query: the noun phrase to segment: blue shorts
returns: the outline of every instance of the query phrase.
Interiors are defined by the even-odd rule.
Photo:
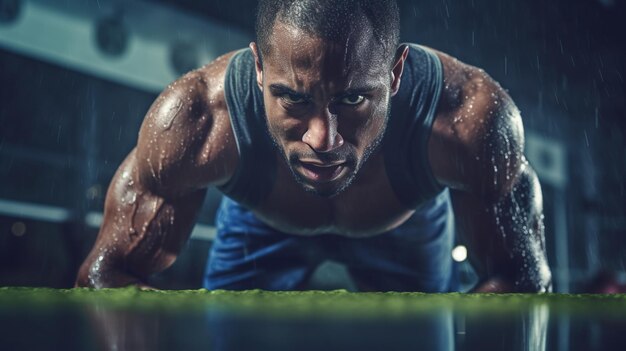
[[[278,290],[301,290],[305,288],[310,276],[320,264],[327,260],[343,263],[358,287],[366,291],[402,291],[447,292],[457,290],[455,269],[451,256],[454,240],[454,220],[448,189],[421,206],[413,216],[400,226],[388,232],[368,238],[350,238],[338,235],[298,236],[278,231],[262,222],[249,210],[227,197],[223,198],[216,217],[217,235],[210,252],[203,284],[206,289],[246,290],[251,289]]]

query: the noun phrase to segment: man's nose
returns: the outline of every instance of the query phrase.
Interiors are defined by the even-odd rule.
[[[338,126],[337,115],[333,114],[326,108],[315,116],[309,119],[308,128],[302,137],[302,141],[309,145],[314,150],[317,152],[329,152],[343,145],[344,141],[337,129]]]

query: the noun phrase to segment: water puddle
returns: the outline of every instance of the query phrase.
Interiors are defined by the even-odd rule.
[[[490,295],[391,293],[350,293],[345,291],[277,292],[254,291],[238,292],[214,291],[140,291],[136,289],[107,289],[96,291],[85,289],[63,290],[15,288],[0,288],[0,347],[5,350],[59,349],[68,350],[102,349],[113,350],[400,350],[606,350],[617,349],[626,342],[626,295]]]

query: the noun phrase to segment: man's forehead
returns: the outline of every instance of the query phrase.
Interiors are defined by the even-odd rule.
[[[346,79],[352,80],[374,78],[387,71],[381,63],[387,61],[382,59],[382,50],[376,50],[374,37],[369,33],[362,32],[346,33],[345,37],[340,40],[328,40],[312,34],[294,26],[277,22],[273,32],[271,53],[264,61],[264,67],[279,75],[305,76],[310,75],[321,75],[327,78]]]

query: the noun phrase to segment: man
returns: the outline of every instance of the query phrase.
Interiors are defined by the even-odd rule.
[[[247,49],[227,54],[171,84],[151,106],[140,130],[138,143],[115,174],[106,198],[104,222],[94,247],[80,270],[76,285],[100,287],[144,285],[147,277],[170,266],[187,241],[208,186],[216,186],[226,194],[217,216],[218,234],[211,251],[204,283],[205,288],[290,290],[305,288],[308,276],[322,260],[333,259],[345,263],[360,290],[444,292],[456,289],[450,253],[454,238],[453,211],[458,229],[469,246],[471,259],[481,279],[474,291],[550,291],[551,277],[545,254],[541,191],[535,174],[524,158],[521,115],[505,91],[484,72],[438,51],[412,44],[398,45],[399,15],[395,1],[323,0],[262,0],[257,15],[257,41]]]

